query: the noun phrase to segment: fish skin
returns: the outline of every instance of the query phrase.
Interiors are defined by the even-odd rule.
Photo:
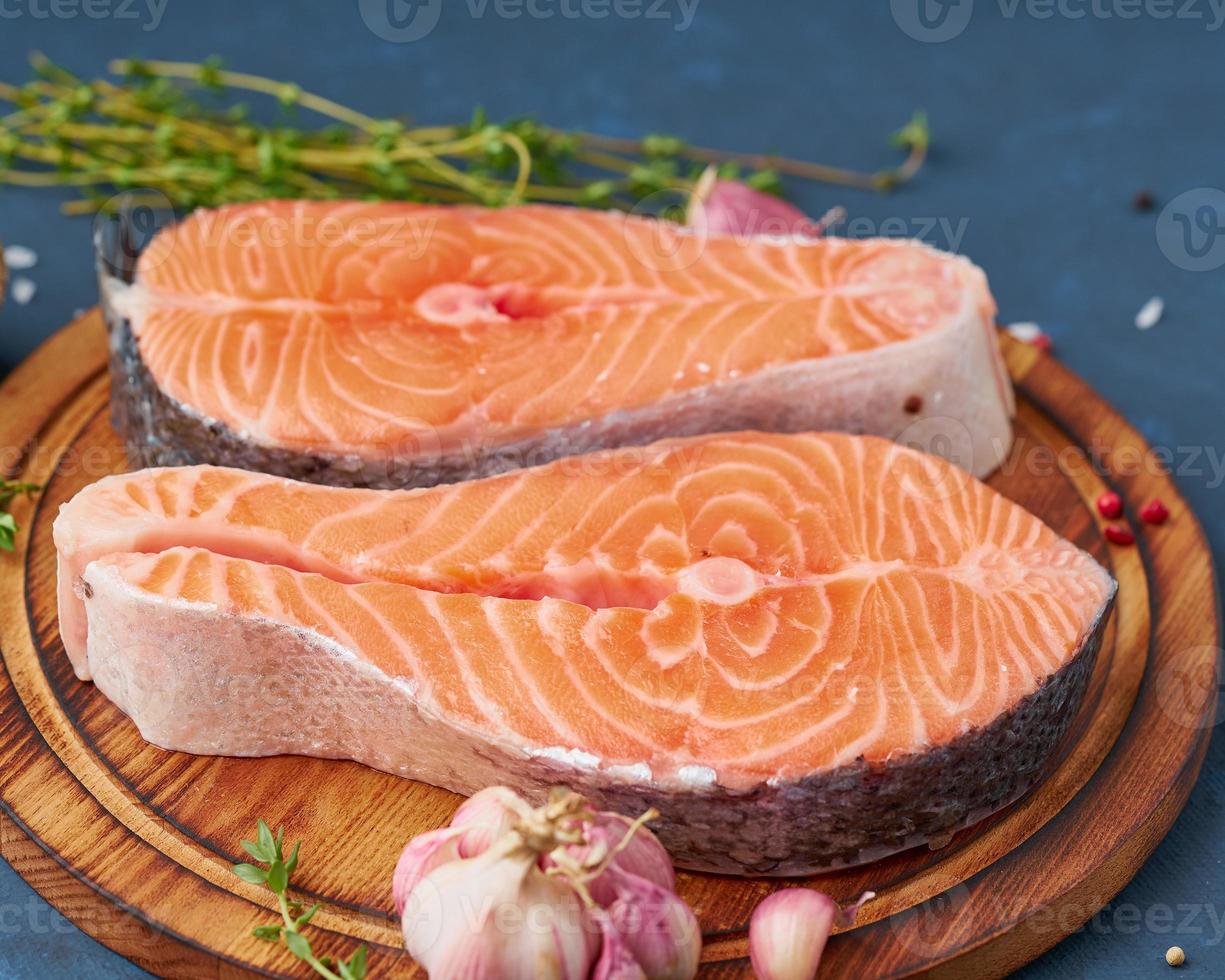
[[[1011,801],[1040,778],[1082,699],[1116,586],[1103,568],[1018,507],[950,465],[872,437],[738,433],[605,453],[455,486],[397,492],[316,487],[260,474],[203,467],[129,474],[100,481],[66,504],[56,522],[62,633],[76,670],[131,716],[146,739],[167,749],[251,757],[285,752],[344,758],[465,793],[501,781],[538,799],[550,784],[564,782],[619,812],[661,808],[660,837],[683,866],[747,874],[795,874],[869,860],[958,829]]]
[[[980,477],[997,467],[1010,447],[1014,401],[993,328],[995,306],[981,271],[965,260],[910,241],[706,239],[647,219],[540,206],[499,211],[415,206],[272,202],[201,213],[153,240],[130,287],[116,281],[112,256],[100,255],[102,305],[111,335],[113,415],[135,466],[230,464],[339,486],[412,487],[482,477],[568,455],[714,431],[851,431],[881,435],[944,454]],[[302,248],[305,282],[269,271],[292,249],[263,249],[255,286],[235,272],[221,293],[226,249],[197,247],[238,238],[234,228],[316,224],[339,214],[351,227],[365,221],[396,227],[405,253],[435,258],[421,281],[382,279],[367,269],[395,263],[397,250],[376,235],[344,262],[339,247]],[[486,321],[439,324],[418,309],[429,289],[448,288],[447,278],[501,302],[517,316]],[[557,238],[556,225],[586,244],[562,257],[592,264],[591,252],[609,256],[601,276],[559,268],[554,255],[497,223],[519,223]],[[665,235],[664,254],[704,242],[688,266],[654,268],[641,237]],[[904,407],[913,394],[928,408],[917,417]]]

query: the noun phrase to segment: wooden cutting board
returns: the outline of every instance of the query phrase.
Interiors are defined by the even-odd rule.
[[[48,484],[40,499],[13,507],[23,529],[16,553],[0,559],[0,852],[38,892],[96,939],[154,973],[178,978],[308,974],[285,950],[250,937],[252,927],[276,919],[270,894],[240,881],[229,870],[261,815],[304,844],[296,883],[304,899],[324,902],[311,933],[317,951],[346,956],[361,942],[369,944],[372,976],[414,976],[392,910],[389,877],[408,837],[445,823],[460,800],[453,794],[346,763],[294,758],[247,760],[195,757],[155,750],[93,686],[75,681],[58,637],[51,524],[60,504],[89,482],[125,467],[121,447],[109,426],[102,323],[93,312],[55,334],[0,387],[0,447],[15,447],[0,463],[10,476]],[[1079,927],[1124,886],[1166,832],[1191,791],[1208,742],[1218,696],[1219,621],[1210,555],[1197,521],[1140,436],[1088,387],[1047,355],[1003,338],[1020,399],[1016,445],[1007,464],[989,481],[1111,567],[1121,587],[1088,696],[1052,775],[1028,797],[935,850],[921,849],[811,881],[844,901],[870,887],[879,897],[864,908],[858,927],[831,940],[822,977],[999,976],[1036,956]],[[746,925],[755,903],[785,882],[681,874],[678,888],[698,914],[705,933],[704,976],[747,976]],[[1131,548],[1105,545],[1093,501],[1109,487],[1122,494],[1141,541]],[[1135,511],[1154,495],[1165,500],[1174,515],[1163,528],[1140,526]]]

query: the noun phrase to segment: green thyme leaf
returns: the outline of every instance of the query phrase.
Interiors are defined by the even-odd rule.
[[[893,145],[901,149],[914,150],[926,150],[930,144],[930,132],[926,113],[920,110],[915,113],[906,125],[894,133],[891,138]]]
[[[288,885],[288,873],[285,864],[278,859],[273,861],[267,874],[267,885],[270,890],[277,894],[283,893]]]
[[[260,819],[257,826],[257,833],[258,845],[263,856],[262,859],[267,863],[271,863],[276,857],[275,839],[268,825],[264,820]]]
[[[760,170],[749,175],[745,181],[747,185],[757,190],[767,193],[782,196],[783,190],[780,174],[772,170]]]
[[[262,848],[258,845],[249,841],[244,840],[240,844],[248,854],[257,861],[262,861],[266,862],[270,859],[264,852]]]
[[[286,944],[289,950],[292,954],[300,959],[307,960],[313,959],[313,954],[310,943],[302,934],[295,932],[285,932],[285,938]]]
[[[296,869],[298,864],[301,841],[293,846],[289,860],[285,862],[287,873],[291,875]],[[279,850],[279,841],[278,848]]]
[[[659,134],[651,134],[644,137],[642,143],[644,152],[649,156],[660,156],[671,157],[678,156],[685,151],[685,142],[674,136]]]
[[[253,884],[266,884],[268,880],[268,872],[251,864],[245,863],[233,865],[233,872],[243,880]]]
[[[342,980],[363,980],[367,975],[367,947],[362,944],[348,961],[341,961],[337,966]]]
[[[0,550],[11,552],[15,550],[15,536],[18,529],[15,520],[11,514],[4,513],[0,515]]]
[[[310,922],[314,915],[321,907],[321,903],[316,903],[296,918],[295,924],[298,928]]]

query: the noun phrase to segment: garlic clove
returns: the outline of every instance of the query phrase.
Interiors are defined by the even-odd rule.
[[[587,980],[599,949],[600,935],[573,888],[559,878],[548,876],[537,867],[537,852],[525,846],[518,834],[510,833],[475,858],[452,860],[433,869],[413,887],[401,917],[407,951],[427,970],[433,980],[463,980],[476,977],[515,980]]]
[[[814,222],[801,210],[774,195],[757,190],[737,181],[717,179],[709,169],[700,180],[688,204],[686,224],[700,234],[736,236],[741,239],[762,236],[807,239],[820,237],[827,229],[826,221]]]
[[[608,908],[608,915],[648,980],[689,980],[696,975],[701,948],[701,932],[695,916],[686,903],[673,892],[645,878],[625,872],[613,866],[605,872],[617,897]]]
[[[459,858],[460,832],[450,827],[421,834],[411,840],[402,853],[393,874],[392,889],[397,913],[402,915],[410,894],[415,886],[431,871],[442,864]]]
[[[843,909],[830,897],[812,889],[792,888],[773,893],[761,902],[754,911],[750,921],[749,936],[750,958],[753,969],[759,980],[813,980],[816,976],[820,961],[833,925],[850,925],[862,904],[875,896],[873,892],[865,892],[855,903]]]
[[[532,810],[529,804],[513,791],[503,786],[491,786],[476,793],[460,806],[451,821],[451,828],[464,828],[459,847],[459,856],[466,858],[475,856],[486,850]]]
[[[646,976],[641,967],[635,959],[605,909],[598,909],[593,912],[593,918],[600,929],[602,941],[601,951],[592,973],[591,980],[646,980]]]
[[[655,836],[644,826],[639,826],[622,849],[616,853],[612,863],[620,870],[644,878],[669,891],[675,891],[675,873],[671,858]],[[587,844],[567,847],[567,853],[580,862],[589,858],[597,860],[611,853],[620,846],[633,821],[619,814],[600,811],[587,830]],[[604,872],[586,884],[593,900],[605,908],[616,899],[616,892],[609,874]]]

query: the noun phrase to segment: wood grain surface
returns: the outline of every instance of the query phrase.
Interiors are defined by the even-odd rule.
[[[61,646],[55,611],[55,557],[50,527],[60,504],[94,479],[126,468],[121,446],[108,424],[104,333],[93,312],[55,334],[0,387],[0,438],[6,475],[48,484],[40,499],[13,505],[22,527],[17,553],[0,559],[0,852],[35,889],[94,938],[156,974],[173,977],[306,976],[306,969],[283,950],[250,937],[252,927],[276,919],[270,894],[240,881],[229,871],[258,816],[285,825],[288,840],[303,840],[303,863],[294,881],[303,898],[326,903],[312,923],[316,951],[347,956],[362,941],[370,946],[371,976],[413,976],[418,972],[403,950],[390,893],[391,868],[409,836],[446,823],[460,799],[448,792],[341,762],[286,757],[242,760],[171,754],[143,743],[132,724],[91,685],[76,682]],[[1019,397],[1016,446],[991,484],[1099,558],[1120,581],[1119,598],[1085,702],[1050,776],[1027,797],[934,850],[920,849],[809,881],[844,901],[869,888],[879,896],[864,908],[857,926],[829,942],[822,977],[1000,976],[1044,951],[1079,927],[1123,887],[1167,831],[1191,790],[1207,745],[1218,697],[1219,621],[1210,555],[1195,518],[1142,438],[1086,385],[1050,357],[1003,338]],[[703,977],[748,976],[745,928],[761,897],[794,881],[739,879],[682,873],[678,885],[704,929]],[[1121,493],[1140,539],[1132,548],[1106,545],[1092,501],[1107,488]],[[1168,525],[1141,526],[1135,512],[1156,495],[1173,511]]]

